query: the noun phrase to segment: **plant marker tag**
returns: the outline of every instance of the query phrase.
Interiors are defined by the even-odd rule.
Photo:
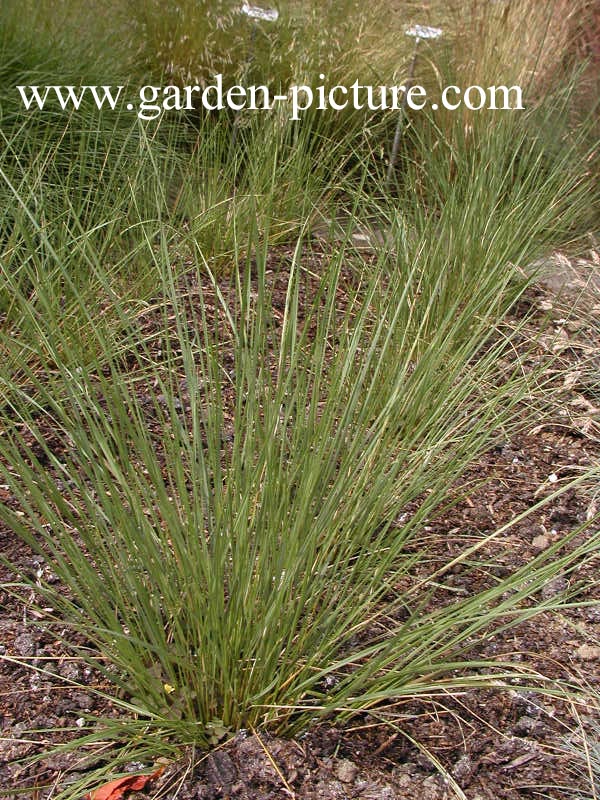
[[[440,37],[443,33],[442,29],[428,26],[423,26],[417,24],[405,30],[405,35],[415,38],[415,44],[409,71],[408,84],[412,85],[419,46],[421,39],[435,39]],[[394,137],[386,178],[386,186],[389,186],[391,181],[397,156],[401,134],[402,121],[406,111],[406,99],[409,94],[405,91],[401,108],[402,110],[399,116]]]
[[[433,27],[418,25],[408,28],[405,32],[406,35],[420,39],[432,39],[439,38],[443,33],[442,29]]]
[[[276,21],[278,19],[279,13],[277,9],[265,9],[261,7],[252,5],[248,3],[244,3],[241,8],[241,12],[251,18],[272,22]]]

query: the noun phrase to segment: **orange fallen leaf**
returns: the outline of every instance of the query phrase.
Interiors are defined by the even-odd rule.
[[[132,775],[111,781],[86,795],[84,800],[122,800],[126,792],[143,790],[149,782],[160,776],[164,770],[163,766],[152,773]]]

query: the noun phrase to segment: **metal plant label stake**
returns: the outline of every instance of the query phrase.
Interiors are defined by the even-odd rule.
[[[422,39],[435,39],[440,37],[443,33],[442,29],[427,26],[415,25],[406,30],[405,35],[415,38],[415,45],[409,69],[409,73],[402,101],[389,161],[385,184],[387,188],[390,185],[398,152],[402,129],[402,125],[406,111],[408,100],[408,93],[412,86],[418,53],[419,44]]]
[[[241,13],[242,13],[251,18],[266,21],[273,22],[277,20],[279,16],[279,13],[277,9],[267,8],[267,9],[257,6],[251,5],[248,3],[244,3],[241,8]]]
[[[241,7],[240,12],[246,16],[252,21],[257,20],[269,22],[276,22],[280,14],[277,9],[255,6],[245,2]],[[250,63],[254,60],[254,56],[256,32],[256,23],[252,25],[251,44],[251,48],[249,62]]]
[[[279,10],[272,8],[264,8],[244,2],[240,9],[240,13],[246,16],[253,22],[252,27],[250,41],[250,54],[245,69],[245,73],[247,73],[255,57],[255,47],[257,27],[257,21],[276,22],[279,16]],[[237,127],[234,121],[231,144],[232,151],[235,146],[237,135]],[[239,111],[236,117],[236,122],[239,116]]]

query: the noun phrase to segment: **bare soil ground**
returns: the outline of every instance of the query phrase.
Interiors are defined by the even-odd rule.
[[[440,800],[460,796],[473,800],[516,800],[520,798],[574,798],[578,790],[590,797],[589,782],[584,769],[564,747],[569,740],[577,745],[582,729],[597,710],[524,689],[499,686],[497,691],[472,691],[427,701],[405,701],[394,709],[394,728],[386,724],[385,712],[364,714],[342,728],[326,722],[294,740],[277,739],[266,732],[243,731],[209,753],[184,753],[143,793],[129,796],[187,800],[306,798],[310,800],[353,798],[392,800]],[[588,260],[570,261],[559,255],[550,266],[548,277],[527,292],[520,310],[535,309],[534,325],[545,326],[537,347],[554,349],[566,371],[557,381],[554,407],[511,441],[498,441],[473,468],[471,478],[486,476],[486,482],[422,532],[435,558],[447,559],[468,539],[496,529],[552,490],[555,483],[600,462],[600,325],[589,326],[590,315],[600,318],[600,259],[593,253]],[[33,591],[22,590],[17,597],[0,587],[0,799],[48,800],[87,768],[82,754],[58,754],[29,765],[27,758],[42,752],[47,745],[66,737],[84,715],[109,713],[109,706],[95,691],[102,688],[101,679],[70,657],[50,628],[41,628]],[[488,654],[505,654],[515,663],[528,664],[543,675],[600,691],[600,606],[593,604],[539,617],[488,642]],[[597,512],[600,500],[598,487],[589,485],[568,493],[506,531],[488,551],[488,573],[455,571],[444,579],[444,592],[464,594],[526,562]],[[0,527],[0,552],[14,567],[0,567],[0,582],[9,583],[46,568],[42,559],[31,552],[8,530]],[[589,565],[585,575],[560,577],[543,588],[541,597],[548,600],[563,590],[569,580],[595,577]],[[8,487],[0,487],[0,502],[12,502]],[[132,771],[152,768],[152,764],[131,764]],[[599,601],[599,591],[584,598]]]

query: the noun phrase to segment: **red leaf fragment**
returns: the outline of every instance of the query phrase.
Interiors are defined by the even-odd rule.
[[[161,767],[152,773],[132,775],[111,781],[94,790],[86,795],[84,800],[122,800],[126,792],[143,790],[150,781],[154,780],[162,774],[164,767]]]

